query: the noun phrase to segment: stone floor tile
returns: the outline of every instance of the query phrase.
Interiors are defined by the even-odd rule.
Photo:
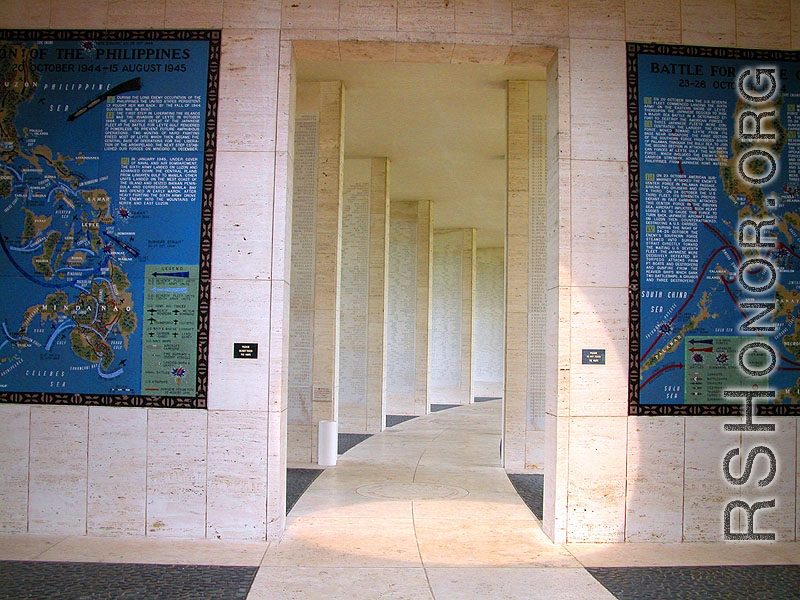
[[[528,520],[506,521],[491,521],[465,520],[459,521],[436,519],[417,519],[415,523],[418,543],[422,560],[426,567],[529,567],[533,568],[556,567],[580,567],[578,561],[561,546],[553,544],[543,533],[538,523],[532,517]]]
[[[21,561],[37,559],[40,555],[64,539],[63,537],[49,536],[25,535],[0,535],[0,560],[16,560]]]
[[[569,544],[565,547],[573,554],[584,567],[655,567],[678,566],[717,566],[750,564],[757,565],[784,564],[791,561],[769,545],[750,542],[722,543],[709,543],[693,542],[689,543],[654,544],[646,543],[592,544]],[[800,544],[794,544],[795,553],[800,549]],[[784,547],[786,552],[791,552],[791,548],[788,544]],[[795,554],[795,561],[799,560]]]
[[[288,600],[317,598],[328,600],[374,600],[378,598],[382,600],[433,600],[424,570],[420,567],[414,568],[367,568],[315,567],[262,567],[256,577],[247,600]]]
[[[330,518],[304,517],[292,520],[280,542],[271,545],[264,557],[262,566],[343,567],[421,567],[413,525],[410,519],[396,519]]]
[[[437,599],[482,600],[492,599],[515,600],[612,600],[616,598],[582,568],[432,568],[427,571],[433,592]]]
[[[74,536],[65,538],[38,556],[38,560],[70,562],[167,564],[187,565],[248,566],[258,566],[261,561],[268,546],[268,542],[227,542],[216,540],[189,540],[131,537],[127,538],[87,537]]]

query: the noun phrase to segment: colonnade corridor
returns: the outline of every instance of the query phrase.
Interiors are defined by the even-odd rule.
[[[500,463],[502,400],[493,400],[447,409],[401,423],[363,441],[338,458],[337,466],[327,468],[300,498],[289,514],[283,539],[269,546],[247,599],[256,600],[291,598],[402,598],[406,599],[459,598],[562,598],[596,600],[615,597],[596,581],[565,548],[549,541],[536,518],[515,491]]]

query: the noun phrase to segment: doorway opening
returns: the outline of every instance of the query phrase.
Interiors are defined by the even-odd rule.
[[[295,154],[288,446],[288,466],[316,465],[320,454],[319,421],[335,421],[340,434],[371,435],[397,422],[447,407],[493,398],[503,398],[504,466],[520,469],[544,464],[528,460],[532,443],[535,455],[544,457],[544,387],[543,361],[531,359],[529,349],[541,341],[545,323],[527,306],[544,282],[530,282],[531,261],[544,254],[544,215],[544,159],[528,169],[525,192],[519,189],[508,153],[521,132],[510,130],[510,82],[525,82],[526,107],[540,118],[525,117],[525,143],[544,156],[546,66],[553,51],[527,48],[527,60],[509,60],[515,49],[508,48],[505,62],[459,60],[454,45],[384,44],[374,59],[346,60],[343,41],[335,54],[323,43],[295,42]],[[309,198],[336,177],[333,193],[340,202],[334,209],[338,225],[332,238],[320,238],[319,231],[331,226],[333,212],[313,212]],[[509,321],[524,312],[523,342],[508,340]],[[324,348],[313,323],[333,324],[333,348]],[[320,263],[334,253],[337,277],[328,270],[320,274]],[[524,388],[507,386],[509,369],[526,382]],[[319,295],[333,293],[333,305],[320,309]],[[540,194],[541,211],[530,211],[531,194]],[[370,354],[372,340],[381,339],[378,358]],[[525,284],[508,290],[512,272]],[[379,304],[383,322],[369,321]],[[323,368],[325,383],[315,380],[314,371]],[[373,255],[375,244],[383,243],[384,255]],[[372,210],[384,201],[383,217]],[[525,213],[512,211],[511,206],[526,205]],[[383,240],[370,235],[382,227]],[[382,269],[382,280],[370,279]],[[508,437],[522,432],[521,440]]]

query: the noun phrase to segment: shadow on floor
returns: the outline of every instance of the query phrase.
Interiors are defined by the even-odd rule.
[[[286,483],[286,513],[288,514],[300,497],[317,477],[322,473],[324,469],[304,468],[287,468]]]
[[[540,522],[543,520],[543,480],[544,476],[541,474],[517,474],[509,473],[507,475],[518,494]]]

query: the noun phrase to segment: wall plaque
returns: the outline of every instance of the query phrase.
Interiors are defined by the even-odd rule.
[[[606,349],[582,349],[582,364],[591,364],[604,365],[606,361]]]
[[[258,359],[258,343],[234,343],[233,350],[233,357],[237,359]]]
[[[743,398],[726,394],[738,390],[757,391],[760,415],[800,414],[800,145],[800,54],[791,52],[638,44],[628,44],[627,63],[628,77],[630,221],[630,350],[629,413],[644,415],[716,415],[739,414]]]

